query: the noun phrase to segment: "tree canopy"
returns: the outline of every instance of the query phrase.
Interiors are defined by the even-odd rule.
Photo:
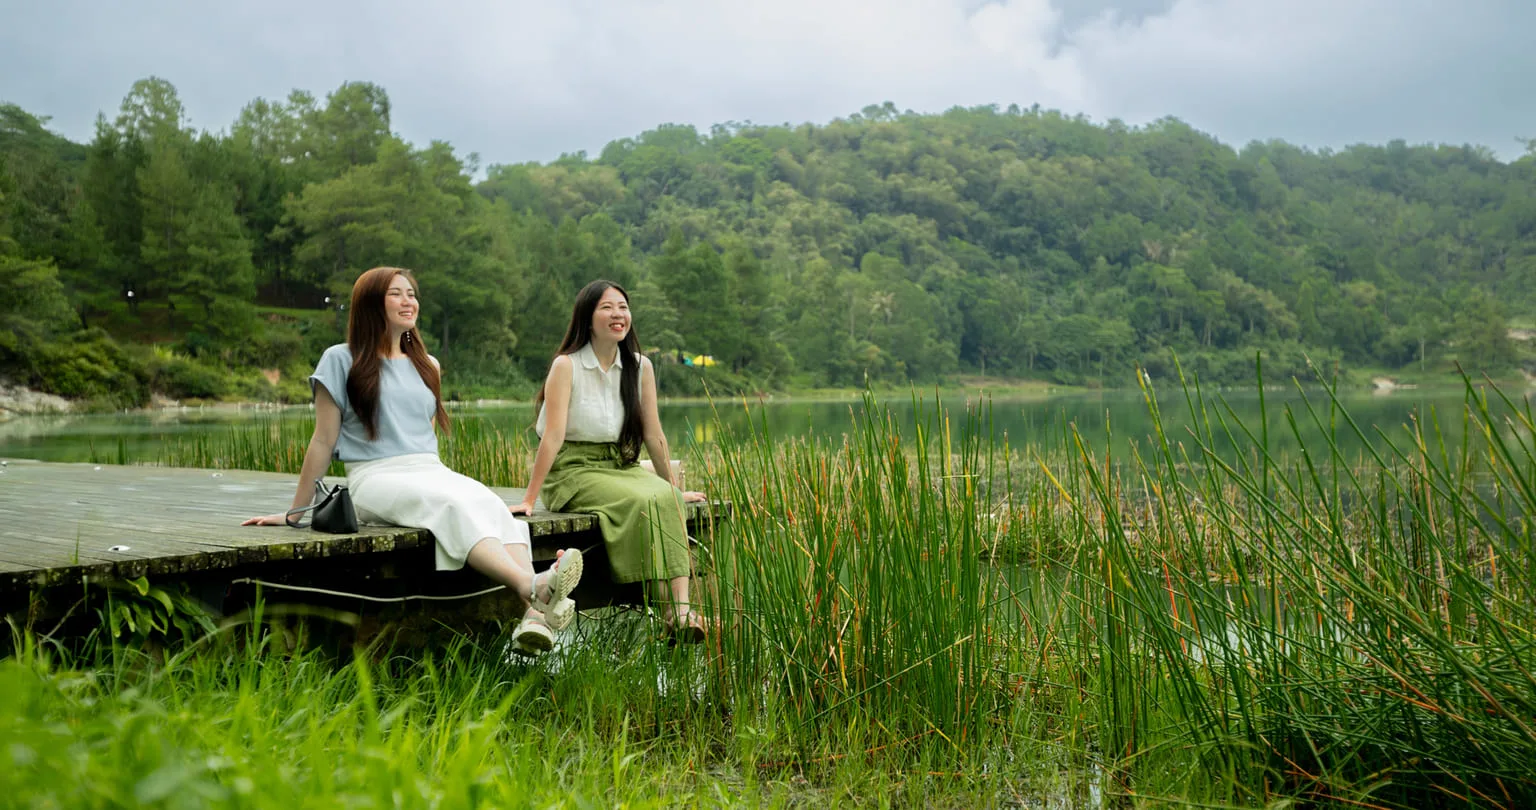
[[[630,287],[640,340],[664,359],[709,355],[724,387],[845,386],[979,373],[1069,382],[1124,381],[1137,366],[1154,376],[1171,374],[1174,357],[1212,381],[1248,380],[1256,351],[1279,373],[1303,373],[1305,359],[1350,367],[1423,369],[1452,362],[1497,373],[1523,361],[1508,325],[1526,325],[1536,309],[1536,154],[1505,164],[1481,147],[1389,144],[1314,151],[1275,140],[1232,148],[1172,117],[1139,128],[1034,108],[962,108],[924,116],[883,104],[822,125],[667,125],[547,164],[478,166],[442,141],[415,147],[391,133],[389,96],[379,85],[351,81],[320,99],[297,89],[284,101],[252,100],[226,133],[192,131],[174,86],[155,77],[135,82],[114,119],[102,114],[90,144],[73,144],[15,105],[0,106],[0,371],[45,388],[83,390],[41,362],[61,345],[152,344],[228,366],[303,368],[322,343],[339,339],[337,309],[359,271],[381,264],[411,267],[421,278],[424,326],[436,353],[487,380],[538,380],[561,336],[575,289],[597,277]],[[133,376],[106,357],[93,361],[109,387]],[[303,310],[330,314],[322,329],[292,317]],[[154,387],[153,373],[140,370],[135,385]]]

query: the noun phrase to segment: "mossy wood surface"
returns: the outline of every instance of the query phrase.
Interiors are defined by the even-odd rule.
[[[112,579],[192,574],[225,569],[287,567],[299,561],[346,558],[369,565],[386,561],[360,555],[386,555],[411,567],[432,568],[431,535],[425,530],[365,526],[357,534],[339,535],[281,527],[242,527],[242,519],[279,510],[291,501],[297,478],[293,475],[249,471],[54,463],[8,459],[0,470],[0,593]],[[536,562],[552,561],[557,548],[578,544],[586,547],[595,536],[596,519],[589,515],[539,511],[529,518]],[[723,504],[689,506],[691,529],[726,511]],[[509,504],[523,500],[523,488],[493,488]]]

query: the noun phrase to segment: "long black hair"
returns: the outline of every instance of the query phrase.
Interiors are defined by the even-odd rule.
[[[627,465],[637,462],[643,441],[643,424],[640,407],[639,386],[641,367],[641,353],[631,314],[630,328],[618,348],[621,367],[620,394],[624,412],[618,443],[622,464]],[[628,292],[617,283],[605,280],[597,280],[588,284],[577,294],[570,323],[555,356],[573,354],[590,343],[592,319],[598,304],[608,289],[615,289],[629,302]],[[536,416],[545,401],[545,391],[542,385],[534,401],[534,412]]]

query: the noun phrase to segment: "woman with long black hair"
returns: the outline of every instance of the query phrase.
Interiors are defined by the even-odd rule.
[[[349,489],[360,521],[426,529],[435,536],[437,570],[457,570],[467,564],[510,589],[529,605],[514,635],[520,652],[540,652],[553,647],[553,632],[563,629],[575,615],[575,604],[568,596],[582,576],[582,556],[578,549],[565,549],[547,573],[534,575],[529,529],[495,493],[475,480],[449,470],[439,459],[435,429],[449,430],[449,419],[441,399],[441,373],[438,361],[427,353],[416,325],[419,310],[416,285],[408,270],[381,266],[364,272],[353,285],[347,342],[328,347],[310,380],[315,402],[315,429],[304,459],[292,508],[308,506],[315,485],[334,457],[345,462]],[[285,512],[248,519],[242,525],[285,525]]]
[[[525,501],[512,511],[530,514],[540,493],[550,510],[596,513],[615,582],[648,581],[653,603],[661,608],[663,629],[673,640],[702,642],[708,625],[689,605],[690,558],[683,503],[704,501],[704,493],[680,491],[672,482],[668,443],[659,422],[654,369],[640,350],[631,319],[628,293],[613,281],[593,281],[578,293],[568,328],[535,403],[540,440]],[[654,475],[636,463],[642,444],[652,462]]]

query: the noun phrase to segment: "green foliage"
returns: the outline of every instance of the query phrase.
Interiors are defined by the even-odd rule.
[[[225,371],[170,352],[156,350],[147,364],[152,389],[174,399],[219,399],[227,394],[230,386]]]
[[[205,607],[190,596],[184,584],[166,587],[151,584],[145,576],[133,579],[114,581],[105,586],[106,594],[105,603],[96,610],[108,640],[135,649],[144,649],[147,644],[160,645],[195,641],[217,628]]]
[[[101,669],[85,669],[44,646],[23,660],[0,660],[0,734],[5,740],[0,790],[18,806],[199,808],[392,807],[404,809],[502,807],[598,808],[857,807],[924,806],[951,808],[986,806],[1001,795],[987,774],[917,778],[905,773],[928,765],[904,749],[859,754],[860,732],[848,734],[848,756],[801,764],[776,761],[784,749],[775,727],[736,728],[728,716],[698,709],[676,689],[658,694],[658,677],[696,677],[703,668],[687,656],[657,651],[627,655],[649,633],[644,624],[621,617],[587,622],[585,654],[568,659],[558,671],[511,662],[502,644],[465,640],[445,648],[338,665],[321,653],[283,654],[269,637],[215,647],[211,654],[179,656],[163,666],[129,649],[117,649]],[[1048,768],[1032,765],[1028,772],[1050,779]]]
[[[20,259],[0,253],[0,353],[0,364],[8,365],[25,361],[25,354],[64,328],[68,327],[72,313],[56,269],[50,261]]]
[[[1517,352],[1509,333],[1508,324],[1502,306],[1482,290],[1474,289],[1469,292],[1459,309],[1454,327],[1455,348],[1459,362],[1467,369],[1479,369],[1495,372],[1505,370],[1516,362]]]
[[[543,379],[534,381],[524,374],[520,366],[499,358],[479,356],[466,352],[439,355],[453,372],[445,377],[443,385],[444,398],[451,401],[471,401],[479,399],[516,399],[526,401],[532,400]]]
[[[188,162],[195,147],[188,139],[168,136],[152,145],[148,161],[137,176],[141,199],[143,236],[139,256],[150,281],[149,292],[163,288],[165,294],[194,302],[197,308],[188,315],[194,327],[233,340],[248,319],[249,306],[229,306],[232,301],[248,302],[253,295],[251,253],[234,210],[231,194],[195,176]]]
[[[751,380],[730,370],[728,366],[720,365],[705,367],[689,366],[677,361],[672,355],[652,355],[658,390],[666,392],[667,396],[700,398],[709,397],[730,397],[755,393],[760,390]]]
[[[732,806],[744,804],[911,806],[1528,807],[1536,798],[1530,718],[1536,705],[1532,526],[1532,408],[1466,381],[1465,436],[1442,444],[1428,424],[1383,433],[1357,422],[1328,387],[1250,421],[1194,385],[1142,389],[1156,436],[1131,446],[1074,433],[1022,453],[991,429],[985,404],[954,414],[914,401],[911,426],[866,397],[846,435],[772,441],[763,427],[738,436],[715,424],[719,453],[690,464],[689,479],[732,502],[731,518],[701,537],[699,607],[722,621],[706,646],[667,648],[643,612],[586,611],[554,655],[529,663],[507,654],[503,632],[482,632],[435,650],[362,648],[349,666],[274,645],[278,635],[242,629],[206,638],[194,612],[142,580],[121,584],[132,607],[101,616],[120,643],[77,661],[58,651],[66,644],[19,633],[16,656],[0,661],[0,792],[26,807],[182,803],[204,806]],[[272,420],[174,450],[182,464],[245,460],[296,471],[312,424]],[[469,420],[444,446],[452,465],[486,478],[524,474],[529,441]],[[167,630],[202,640],[145,656],[133,648]],[[1194,423],[1174,433],[1161,390],[1183,399]],[[1007,553],[1039,565],[989,565]]]
[[[37,258],[58,255],[68,243],[67,222],[75,195],[70,176],[84,158],[83,148],[48,131],[45,127],[48,119],[32,116],[14,104],[0,103],[0,239],[13,240],[17,252],[24,256]]]
[[[124,340],[174,343],[196,357],[270,369],[306,365],[342,334],[349,286],[359,272],[377,265],[408,266],[422,280],[422,328],[449,371],[471,369],[462,391],[543,379],[578,288],[599,277],[621,282],[634,294],[637,332],[647,350],[711,355],[730,372],[733,388],[902,384],[977,374],[1090,384],[1168,373],[1173,352],[1193,361],[1211,382],[1246,383],[1246,359],[1259,351],[1297,370],[1304,355],[1356,368],[1428,371],[1461,366],[1500,374],[1530,361],[1531,346],[1512,342],[1499,326],[1536,303],[1536,159],[1502,163],[1476,147],[1384,145],[1315,152],[1271,140],[1233,149],[1171,117],[1137,128],[1038,109],[979,107],[923,116],[880,104],[820,126],[667,125],[544,165],[488,166],[484,181],[443,141],[416,148],[392,134],[389,95],[373,83],[347,82],[320,100],[305,91],[248,104],[226,134],[194,133],[173,85],[154,77],[135,83],[112,121],[102,116],[89,146],[72,144],[14,105],[0,111],[0,254],[51,262],[80,325],[108,325]],[[335,315],[334,330],[298,325],[299,338],[259,326],[254,313],[271,306]],[[0,343],[15,356],[25,340],[50,341],[25,314]],[[152,335],[123,328],[144,306],[165,317]]]
[[[149,399],[148,370],[102,330],[94,328],[80,331],[37,346],[25,359],[26,365],[20,368],[20,380],[42,391],[66,397],[100,401],[118,407],[135,407],[143,404]]]
[[[1533,572],[1529,521],[1536,497],[1526,479],[1536,459],[1530,405],[1475,386],[1464,376],[1466,440],[1448,448],[1434,426],[1417,423],[1389,433],[1356,423],[1331,389],[1281,413],[1288,437],[1319,436],[1299,459],[1277,455],[1266,412],[1251,426],[1190,382],[1176,395],[1204,416],[1194,430],[1163,436],[1118,466],[1082,448],[1059,472],[1061,490],[1091,537],[1074,566],[1089,574],[1080,593],[1093,607],[1098,639],[1083,652],[1106,752],[1124,780],[1162,779],[1186,766],[1232,786],[1231,802],[1262,804],[1278,792],[1330,806],[1523,806],[1536,795],[1528,763],[1533,753],[1526,715],[1536,698],[1530,678]],[[1151,415],[1161,423],[1159,399],[1151,386],[1143,388]],[[1339,442],[1346,437],[1366,450],[1345,455]]]
[[[306,333],[294,325],[274,320],[257,321],[258,325],[247,334],[244,342],[233,347],[233,353],[241,362],[264,368],[285,368],[295,364],[302,365],[317,354],[306,351]],[[322,335],[327,330],[321,326]]]
[[[675,309],[674,327],[687,350],[693,353],[728,356],[734,354],[735,343],[741,339],[740,316],[729,289],[730,280],[722,257],[713,246],[701,242],[687,247],[680,231],[674,230],[667,240],[660,255],[652,260],[650,270],[662,293]]]

